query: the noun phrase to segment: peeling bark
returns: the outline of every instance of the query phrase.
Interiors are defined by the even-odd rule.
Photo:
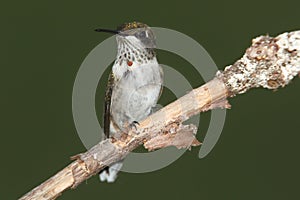
[[[20,198],[22,200],[37,200],[55,199],[66,189],[75,187],[93,175],[97,174],[102,169],[121,159],[125,158],[127,154],[139,146],[143,144],[147,149],[152,150],[169,146],[175,146],[179,148],[188,148],[200,144],[195,137],[196,127],[193,125],[182,125],[182,122],[188,119],[192,116],[217,107],[226,108],[230,107],[226,99],[245,92],[251,88],[262,87],[269,89],[275,89],[286,86],[294,77],[300,75],[300,30],[288,33],[284,33],[274,38],[267,36],[260,36],[252,41],[252,46],[246,50],[245,55],[239,60],[232,65],[226,67],[224,71],[219,71],[214,79],[202,86],[193,90],[186,95],[175,101],[143,120],[137,128],[129,130],[128,135],[118,140],[109,139],[102,141],[86,152],[72,157],[76,160],[55,175]]]

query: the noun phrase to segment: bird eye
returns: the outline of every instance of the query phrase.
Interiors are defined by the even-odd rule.
[[[147,37],[148,33],[147,35],[146,31],[142,31],[138,33],[135,35],[139,38],[143,38]]]

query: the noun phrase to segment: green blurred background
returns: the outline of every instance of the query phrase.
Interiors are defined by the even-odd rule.
[[[70,163],[69,157],[86,150],[82,144],[76,132],[72,116],[72,89],[76,74],[82,62],[89,52],[110,35],[95,33],[92,29],[100,27],[113,28],[122,23],[135,20],[143,22],[153,26],[170,28],[189,35],[205,47],[220,69],[238,59],[250,44],[252,38],[267,33],[273,36],[283,32],[300,29],[300,1],[283,1],[279,2],[254,0],[250,1],[224,1],[223,3],[215,1],[153,1],[55,1],[2,1],[0,9],[1,33],[1,137],[1,174],[0,199],[16,199]],[[299,152],[299,119],[300,81],[297,77],[288,87],[274,92],[262,89],[257,89],[231,99],[232,109],[227,112],[226,123],[221,137],[213,151],[204,159],[198,159],[199,147],[187,152],[179,159],[171,165],[158,171],[142,174],[121,173],[116,183],[112,184],[100,183],[98,177],[94,177],[81,184],[77,189],[66,191],[59,199],[115,199],[119,198],[142,199],[155,199],[160,198],[177,199],[190,198],[215,200],[220,199],[296,199],[299,194],[300,165]],[[161,62],[180,70],[190,81],[194,88],[204,83],[201,77],[188,75],[191,66],[184,60],[161,50],[158,55]],[[203,113],[201,117],[201,124],[199,130],[199,139],[203,138],[209,122],[210,113]],[[96,99],[100,119],[103,93],[101,93],[106,77],[102,77]],[[171,93],[166,92],[162,99],[165,103],[171,101],[173,97]]]

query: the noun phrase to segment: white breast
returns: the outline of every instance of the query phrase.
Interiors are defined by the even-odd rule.
[[[155,58],[153,61],[143,65],[139,66],[131,66],[134,67],[126,71],[124,69],[113,68],[113,73],[117,73],[114,75],[120,76],[120,73],[123,72],[120,79],[118,80],[113,89],[111,105],[111,113],[112,119],[117,126],[122,130],[123,130],[130,124],[134,121],[140,121],[149,115],[151,111],[151,108],[155,106],[157,102],[162,84],[163,82],[162,71]]]

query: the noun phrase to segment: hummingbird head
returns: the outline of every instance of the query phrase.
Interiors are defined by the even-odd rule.
[[[104,29],[100,28],[95,30],[95,31],[100,32],[105,32],[112,33],[117,35],[117,40],[118,44],[121,43],[128,43],[128,42],[138,47],[139,48],[152,49],[156,47],[155,40],[155,36],[153,32],[149,26],[143,23],[139,22],[132,22],[128,23],[125,23],[119,26],[118,26],[116,30]]]
[[[155,41],[155,36],[153,32],[150,27],[145,24],[138,22],[133,22],[129,23],[125,23],[119,26],[116,30],[104,29],[101,28],[94,31],[101,32],[106,32],[116,34],[116,37],[118,46],[118,50],[117,57],[115,61],[115,67],[120,71],[120,75],[125,71],[134,69],[135,67],[139,66],[153,62],[157,62],[156,57],[154,50],[156,46]]]
[[[119,42],[122,42],[122,40],[126,40],[137,46],[141,47],[139,48],[152,49],[156,47],[155,39],[156,40],[155,36],[153,32],[149,26],[143,23],[137,22],[133,22],[131,23],[125,23],[119,26],[117,29],[119,32],[117,39],[119,39]]]

